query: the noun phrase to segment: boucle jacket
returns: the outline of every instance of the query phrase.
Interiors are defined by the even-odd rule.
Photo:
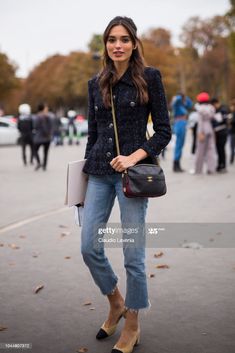
[[[146,67],[144,74],[148,86],[149,102],[141,105],[137,98],[137,90],[132,80],[130,69],[128,69],[113,88],[113,95],[121,155],[127,156],[140,148],[146,151],[149,156],[153,157],[159,154],[164,147],[169,143],[171,136],[171,131],[166,100],[160,72],[156,68]],[[99,175],[108,175],[117,173],[110,165],[111,160],[117,155],[116,151],[114,131],[111,108],[105,108],[99,87],[98,77],[96,76],[88,82],[88,92],[89,96],[88,111],[88,139],[85,154],[86,161],[83,171],[88,174]],[[148,140],[146,138],[146,131],[148,119],[150,112],[152,117],[154,133],[152,137]]]

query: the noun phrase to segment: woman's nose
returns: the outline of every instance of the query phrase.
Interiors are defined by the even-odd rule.
[[[118,39],[115,44],[116,49],[117,48],[120,48],[121,47],[121,43]]]

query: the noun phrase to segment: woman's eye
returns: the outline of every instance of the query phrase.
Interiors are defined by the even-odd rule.
[[[110,43],[114,43],[115,39],[111,38],[109,38],[108,41]]]
[[[127,43],[131,40],[128,38],[124,38],[123,41],[123,43]]]

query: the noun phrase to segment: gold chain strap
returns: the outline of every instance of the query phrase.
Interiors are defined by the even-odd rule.
[[[120,155],[120,149],[119,145],[118,134],[116,120],[115,110],[114,105],[112,91],[112,86],[110,89],[111,98],[112,114],[113,121],[114,127],[115,141],[116,143],[117,155]]]

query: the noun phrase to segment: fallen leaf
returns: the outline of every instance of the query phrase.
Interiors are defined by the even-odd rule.
[[[155,277],[155,274],[149,274],[148,277],[151,278]]]
[[[20,249],[20,247],[15,244],[9,244],[8,246],[12,248],[13,249]]]
[[[212,242],[214,241],[214,238],[212,238],[208,239]]]
[[[0,331],[3,331],[8,329],[8,328],[4,326],[0,326]]]
[[[40,254],[40,252],[38,252],[34,251],[32,254],[33,257],[38,257]]]
[[[202,332],[202,335],[207,335],[207,333],[206,332]]]
[[[59,225],[60,228],[69,228],[67,226],[63,225]]]
[[[88,301],[87,301],[83,303],[83,306],[87,306],[92,304],[92,302]]]
[[[88,349],[86,347],[82,347],[80,348],[75,352],[83,353],[88,352]]]
[[[227,195],[227,199],[231,198],[231,195]]]
[[[164,255],[165,254],[161,251],[154,254],[155,259],[156,258],[158,258]]]
[[[95,310],[95,307],[92,307],[88,310]]]
[[[44,288],[44,285],[40,285],[36,287],[34,291],[35,294],[37,294],[40,290]]]
[[[27,237],[23,235],[20,235],[19,238],[24,239]]]
[[[160,265],[156,265],[155,268],[162,269],[167,269],[170,267],[168,265],[164,264],[158,264]]]
[[[3,247],[5,245],[2,243],[0,243],[0,247]]]
[[[61,238],[66,236],[70,235],[70,232],[62,232],[61,234]]]
[[[67,259],[71,259],[71,257],[70,256],[66,256],[63,258]]]

